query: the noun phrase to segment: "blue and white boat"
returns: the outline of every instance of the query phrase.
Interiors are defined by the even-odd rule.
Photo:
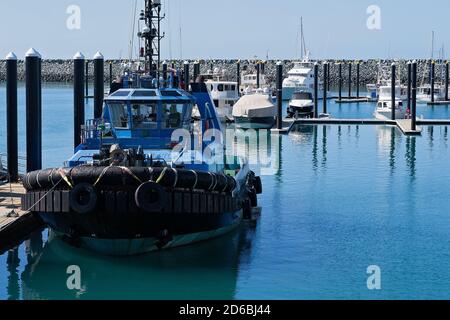
[[[72,244],[110,255],[132,255],[190,244],[222,235],[236,228],[243,220],[252,216],[252,208],[257,207],[257,194],[262,193],[261,180],[252,172],[244,159],[234,157],[228,162],[223,154],[222,129],[217,113],[205,83],[191,83],[189,92],[181,89],[168,87],[166,82],[154,81],[154,71],[151,66],[148,75],[131,74],[123,77],[104,101],[102,118],[87,121],[82,130],[82,141],[64,167],[31,172],[26,175],[23,182],[27,192],[23,199],[22,206],[38,214],[48,226]],[[198,110],[199,118],[192,118],[193,108]],[[206,139],[212,135],[217,139]]]

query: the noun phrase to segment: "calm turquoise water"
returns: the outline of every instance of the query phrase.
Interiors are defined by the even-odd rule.
[[[244,225],[237,231],[216,240],[184,248],[137,257],[119,258],[104,257],[70,247],[56,238],[49,240],[47,231],[38,234],[14,251],[0,257],[0,299],[64,299],[125,298],[158,299],[184,298],[195,299],[211,298],[216,299],[391,299],[450,298],[450,199],[447,194],[450,187],[450,157],[448,128],[441,126],[432,127],[424,126],[422,137],[403,137],[395,128],[380,126],[300,126],[289,135],[280,137],[280,164],[274,175],[262,176],[265,192],[259,199],[263,210],[261,219],[256,227]],[[58,166],[72,153],[72,90],[70,86],[48,85],[44,91],[44,162],[47,167]],[[334,117],[371,117],[374,104],[329,105]],[[81,266],[82,291],[68,291],[66,268],[71,265]],[[370,291],[366,285],[366,268],[377,264],[381,269],[382,290]],[[422,107],[418,110],[427,118],[450,118],[448,107]],[[0,152],[5,150],[4,88],[0,89]],[[23,105],[21,109],[21,143],[23,147]],[[258,153],[258,146],[250,145],[250,152]],[[92,103],[87,109],[88,116],[92,114]]]

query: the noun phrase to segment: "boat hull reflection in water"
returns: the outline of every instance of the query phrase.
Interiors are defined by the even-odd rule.
[[[142,256],[123,258],[99,256],[88,251],[75,249],[71,247],[50,232],[49,240],[35,258],[26,266],[21,278],[22,280],[23,299],[209,299],[234,299],[238,274],[238,268],[242,254],[251,249],[250,242],[254,232],[243,226],[219,239],[201,243],[181,249],[170,250]],[[81,288],[73,290],[68,289],[67,283],[70,276],[67,272],[69,266],[75,266],[80,269]]]

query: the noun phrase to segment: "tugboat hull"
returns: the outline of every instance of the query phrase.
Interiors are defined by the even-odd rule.
[[[180,246],[216,237],[230,231],[238,225],[242,219],[248,217],[252,206],[256,206],[256,193],[261,190],[259,180],[249,173],[247,178],[237,181],[229,176],[198,171],[163,168],[144,168],[98,167],[82,166],[69,169],[52,169],[32,172],[26,175],[24,182],[27,191],[22,200],[22,209],[34,212],[39,215],[48,226],[56,232],[63,235],[75,246],[82,246],[105,254],[116,255],[130,255]]]
[[[128,237],[108,238],[100,238],[92,236],[82,236],[74,237],[71,235],[73,223],[71,219],[62,219],[55,215],[43,213],[40,215],[43,219],[57,235],[67,239],[74,245],[96,252],[106,255],[119,256],[123,256],[136,255],[183,246],[207,240],[218,237],[230,232],[239,226],[242,221],[242,209],[240,211],[207,217],[208,216],[203,214],[191,215],[187,218],[185,214],[177,215],[171,215],[172,221],[166,221],[169,219],[153,218],[143,218],[140,222],[142,225],[142,235],[137,235],[131,236],[136,230],[127,230],[126,225],[131,222],[127,219],[122,222],[125,227],[120,230],[111,231],[111,237],[115,236],[115,234],[126,233],[131,234]],[[109,227],[105,225],[98,225],[98,228]],[[135,224],[140,224],[136,220]]]

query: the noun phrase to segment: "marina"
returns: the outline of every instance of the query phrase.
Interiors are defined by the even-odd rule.
[[[445,59],[444,45],[435,59],[435,35],[432,31],[431,58],[385,59],[331,58],[308,49],[317,47],[318,38],[309,38],[310,19],[300,18],[295,58],[254,56],[250,59],[207,59],[209,43],[193,25],[182,27],[181,4],[178,33],[174,33],[167,1],[145,0],[133,2],[129,58],[107,57],[103,48],[79,46],[69,59],[47,59],[48,51],[38,51],[39,42],[25,52],[12,48],[0,65],[0,300],[312,300],[345,300],[450,299],[450,248],[448,202],[450,147],[450,64]],[[183,53],[183,39],[188,39],[189,48],[205,46],[204,57]],[[174,59],[172,44],[178,36],[180,56]],[[372,270],[381,270],[380,280],[371,281]],[[72,287],[70,281],[77,270],[82,274]]]

